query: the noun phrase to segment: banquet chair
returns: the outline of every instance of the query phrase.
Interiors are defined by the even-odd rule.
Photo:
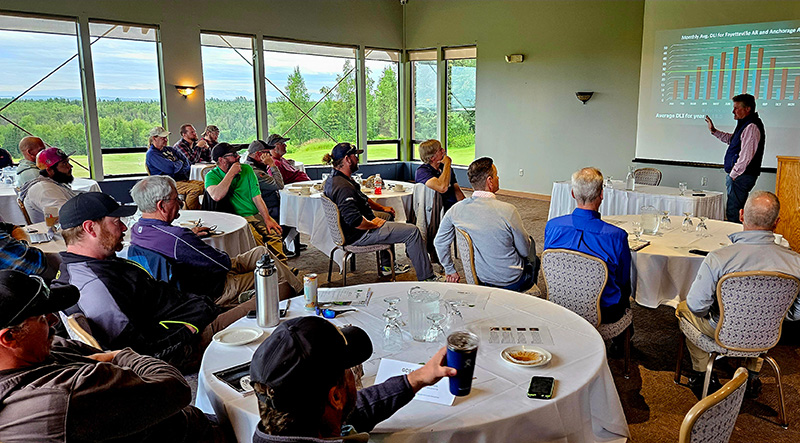
[[[542,267],[547,288],[547,299],[576,313],[585,319],[597,329],[605,342],[625,332],[624,357],[624,377],[629,379],[630,359],[630,344],[632,321],[632,310],[627,308],[622,318],[611,324],[601,324],[600,299],[608,278],[608,272],[605,262],[598,258],[580,252],[563,249],[547,249],[542,254]]]
[[[375,252],[377,259],[378,275],[380,275],[380,269],[381,265],[380,256],[380,251],[388,250],[390,255],[390,264],[392,272],[391,281],[396,281],[394,258],[391,244],[376,244],[364,246],[344,245],[344,235],[341,226],[341,218],[338,208],[335,203],[324,195],[320,195],[320,199],[325,213],[326,222],[333,241],[336,246],[330,251],[329,258],[328,281],[330,284],[335,250],[342,249],[345,253],[344,259],[342,264],[343,286],[346,286],[347,264],[349,259],[354,259],[355,254]]]
[[[27,225],[28,225],[32,224],[31,220],[23,201],[22,200],[18,198],[17,201],[19,207],[23,215]]]
[[[679,443],[724,443],[728,442],[733,431],[743,400],[747,383],[748,373],[746,368],[740,367],[736,371],[732,380],[728,382],[718,391],[695,404],[686,415],[681,426],[679,436]]]
[[[650,185],[657,186],[660,184],[662,176],[662,172],[655,168],[639,168],[634,171],[634,175],[636,184]]]
[[[99,351],[103,349],[99,343],[91,334],[91,330],[87,319],[83,313],[75,313],[68,316],[63,312],[59,312],[59,315],[64,326],[70,338],[81,342],[85,344],[97,348]]]
[[[465,275],[468,284],[481,285],[475,268],[474,251],[474,247],[471,238],[467,232],[459,228],[455,228],[456,232],[456,240],[457,248],[461,255],[461,260]]]
[[[201,170],[201,176],[203,181],[205,181],[205,178],[208,173],[216,167],[215,165],[211,165],[207,166]]]
[[[413,197],[413,208],[414,222],[419,230],[424,244],[429,255],[432,263],[440,263],[433,242],[438,231],[442,216],[442,198],[441,194],[422,183],[418,183],[414,185],[412,199]]]
[[[718,355],[731,357],[764,358],[776,372],[780,404],[780,422],[785,429],[789,425],[786,417],[784,397],[779,366],[766,352],[777,344],[781,335],[782,323],[789,309],[800,291],[800,279],[790,275],[772,271],[731,272],[721,278],[716,289],[720,315],[713,339],[703,334],[686,319],[679,318],[679,326],[682,332],[680,339],[675,374],[676,383],[680,381],[682,357],[686,338],[711,356],[706,369],[702,395],[703,399],[707,394],[714,362]]]

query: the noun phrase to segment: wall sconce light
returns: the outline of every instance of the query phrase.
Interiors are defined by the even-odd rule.
[[[177,86],[178,85],[175,86],[179,94],[181,94],[184,98],[185,99],[195,91],[195,87],[185,86]]]
[[[507,63],[522,63],[524,60],[524,55],[522,54],[510,54],[505,56],[505,59]]]
[[[587,101],[589,101],[593,95],[594,92],[576,92],[576,96],[578,100],[579,100],[585,105]]]

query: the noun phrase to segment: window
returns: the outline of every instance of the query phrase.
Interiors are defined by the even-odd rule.
[[[103,171],[105,176],[113,176],[146,173],[145,160],[150,128],[162,125],[157,40],[157,29],[153,27],[113,23],[90,22],[89,27],[100,136],[100,143],[103,155]]]
[[[419,160],[418,144],[426,140],[437,138],[437,50],[429,50],[409,52],[409,56],[412,72],[412,121],[413,127],[412,136],[413,150],[412,159]]]
[[[447,114],[446,118],[447,138],[447,150],[454,164],[467,165],[475,159],[475,112],[476,90],[476,47],[464,47],[462,48],[444,48],[444,55],[447,65]]]
[[[88,166],[86,136],[78,58],[77,27],[74,21],[4,15],[0,15],[0,57],[3,67],[3,79],[0,83],[0,143],[17,160],[21,158],[17,144],[23,136],[32,135],[40,137],[46,144],[59,147],[73,155],[74,175],[80,177],[88,177],[90,172],[78,165]]]
[[[207,125],[214,125],[220,128],[219,140],[231,143],[249,143],[257,138],[255,91],[253,60],[253,37],[223,35],[203,33],[201,37],[206,114]],[[204,128],[197,128],[200,133]]]
[[[357,142],[356,110],[355,48],[270,40],[264,40],[264,54],[267,89],[269,131],[291,138],[287,145],[287,156],[307,164],[320,164],[324,154],[330,152],[334,144],[341,142]]]
[[[365,53],[365,62],[367,74],[366,78],[367,139],[367,153],[369,161],[378,160],[395,160],[399,158],[399,142],[398,109],[399,100],[398,87],[398,70],[400,53],[395,51],[366,48]]]

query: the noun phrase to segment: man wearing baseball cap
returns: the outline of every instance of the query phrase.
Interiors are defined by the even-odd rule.
[[[44,221],[44,210],[49,207],[60,207],[68,200],[79,193],[71,189],[70,185],[74,179],[68,155],[58,148],[48,148],[39,152],[36,157],[36,162],[40,176],[28,182],[21,188],[19,198],[24,204],[33,224]]]
[[[52,282],[54,287],[73,285],[81,289],[81,297],[77,304],[65,310],[66,314],[83,313],[91,324],[94,337],[104,346],[114,349],[129,347],[140,353],[158,357],[186,371],[196,370],[203,351],[215,333],[255,309],[255,298],[224,312],[205,296],[182,292],[166,282],[156,280],[141,267],[127,260],[117,258],[115,253],[123,249],[122,242],[127,228],[120,218],[134,214],[136,207],[119,205],[108,195],[96,191],[78,195],[63,206],[59,214],[67,250],[61,253],[62,261],[58,277]]]
[[[279,191],[284,188],[284,181],[281,173],[272,156],[272,151],[274,151],[274,146],[270,146],[261,140],[255,140],[249,145],[245,162],[252,167],[256,175],[263,200],[268,207],[270,216],[276,220],[280,220],[280,195]]]
[[[262,197],[261,191],[258,180],[252,166],[247,164],[240,164],[239,146],[222,142],[218,144],[212,151],[212,158],[218,165],[206,174],[205,181],[206,189],[208,194],[214,202],[227,201],[232,207],[233,212],[245,218],[261,240],[281,262],[286,263],[287,259],[283,251],[280,225],[270,216],[269,209]]]
[[[278,134],[271,134],[266,141],[266,143],[269,147],[274,148],[271,153],[272,156],[276,165],[279,169],[284,179],[285,184],[288,184],[303,181],[311,180],[306,173],[298,170],[294,166],[294,160],[284,158],[286,151],[286,142],[291,139],[283,137]]]
[[[260,419],[253,438],[254,443],[282,442],[367,441],[369,431],[413,399],[416,392],[439,381],[443,377],[456,375],[455,369],[444,366],[445,348],[440,349],[423,367],[405,375],[390,378],[383,383],[367,387],[357,392],[353,369],[372,356],[372,344],[366,332],[355,326],[339,328],[321,317],[307,316],[283,321],[255,352],[250,367],[250,378],[258,400]]]
[[[168,145],[168,137],[171,133],[162,127],[156,127],[150,130],[149,142],[150,146],[146,155],[146,166],[149,175],[165,175],[173,178],[176,182],[178,193],[185,196],[186,209],[200,209],[199,197],[205,192],[203,182],[195,180],[190,180],[191,163],[180,149]]]
[[[58,321],[57,312],[77,303],[80,293],[76,287],[70,286],[49,289],[40,278],[11,270],[1,270],[0,275],[0,442],[42,441],[103,441],[123,438],[127,441],[143,441],[155,437],[170,441],[225,441],[225,435],[205,414],[190,405],[191,392],[179,370],[155,358],[140,355],[129,348],[105,352],[78,342],[54,336],[54,326]]]

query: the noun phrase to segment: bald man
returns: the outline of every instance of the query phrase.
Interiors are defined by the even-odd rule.
[[[705,258],[687,295],[687,299],[679,304],[676,310],[676,316],[687,320],[705,335],[713,338],[720,316],[720,312],[716,297],[717,282],[726,274],[744,271],[776,271],[800,277],[800,255],[775,243],[773,233],[779,219],[780,204],[776,195],[766,191],[752,192],[738,215],[743,225],[743,231],[728,235],[733,244],[711,252]],[[689,384],[697,396],[702,387],[705,372],[710,355],[687,340],[686,344],[690,354],[694,373],[689,378]],[[762,387],[758,376],[763,360],[754,358],[748,358],[746,365],[750,375],[747,388],[747,396],[755,398]],[[794,321],[800,319],[800,300],[796,299],[787,314],[787,320]],[[712,376],[711,386],[720,387],[716,377]],[[709,393],[716,391],[710,387]]]
[[[16,171],[17,175],[16,182],[16,186],[21,188],[26,183],[37,178],[40,174],[39,169],[36,164],[36,155],[46,147],[41,138],[32,136],[27,136],[20,141],[18,147],[23,157],[19,163]]]

